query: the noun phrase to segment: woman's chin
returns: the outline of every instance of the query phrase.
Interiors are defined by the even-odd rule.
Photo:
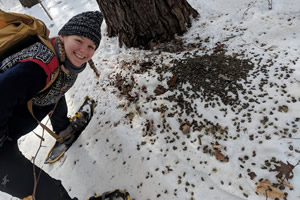
[[[80,67],[86,62],[81,61],[81,62],[76,61],[72,60],[74,61],[71,60],[71,62],[74,66],[79,68]]]

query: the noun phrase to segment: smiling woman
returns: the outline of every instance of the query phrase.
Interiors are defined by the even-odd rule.
[[[39,121],[49,114],[54,132],[62,139],[61,132],[70,136],[76,132],[74,130],[85,123],[79,122],[74,126],[67,116],[68,111],[66,101],[64,95],[74,84],[80,72],[84,70],[88,61],[90,61],[96,50],[99,46],[101,38],[101,26],[103,19],[102,14],[98,11],[91,11],[82,13],[71,18],[62,28],[59,32],[57,37],[50,39],[49,46],[45,45],[42,41],[37,38],[33,40],[26,39],[31,42],[24,44],[25,39],[21,41],[16,45],[17,52],[10,53],[2,58],[0,58],[0,93],[5,95],[0,100],[0,158],[1,162],[0,169],[0,191],[10,194],[15,197],[29,199],[58,200],[71,200],[71,198],[58,180],[54,179],[42,170],[35,166],[35,168],[41,171],[37,187],[32,170],[33,164],[25,158],[18,148],[18,139],[35,129]],[[35,118],[28,112],[27,103],[30,99],[32,103],[32,108]],[[15,15],[1,11],[0,20],[5,22],[5,16]],[[0,28],[7,27],[7,22]],[[4,53],[12,52],[8,50]]]
[[[93,41],[87,38],[75,35],[65,36],[60,35],[59,37],[62,42],[64,43],[64,47],[66,54],[67,58],[71,61],[72,64],[79,68],[85,63],[89,60],[90,60],[94,53],[96,49],[96,46]]]

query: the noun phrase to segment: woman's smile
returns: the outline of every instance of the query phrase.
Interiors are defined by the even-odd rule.
[[[89,60],[94,54],[96,47],[96,45],[90,39],[80,36],[75,35],[72,35],[68,36],[59,36],[62,41],[63,41],[66,54],[68,58],[74,66],[79,67],[81,66]]]

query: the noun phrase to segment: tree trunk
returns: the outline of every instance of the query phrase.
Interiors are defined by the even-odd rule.
[[[118,36],[120,45],[124,44],[128,47],[143,47],[147,49],[151,48],[155,44],[172,40],[176,34],[181,35],[187,31],[187,27],[191,26],[190,14],[195,18],[198,16],[198,12],[190,6],[187,0],[97,0],[100,9],[104,16],[107,25],[107,29],[109,37]]]
[[[19,0],[22,6],[25,7],[30,8],[35,5],[39,3],[39,0]]]

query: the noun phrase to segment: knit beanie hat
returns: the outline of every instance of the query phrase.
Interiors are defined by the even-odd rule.
[[[58,33],[60,35],[76,35],[85,37],[93,41],[96,46],[96,50],[98,48],[101,38],[101,26],[103,19],[103,15],[98,11],[87,11],[89,12],[84,12],[73,17],[64,25]]]

